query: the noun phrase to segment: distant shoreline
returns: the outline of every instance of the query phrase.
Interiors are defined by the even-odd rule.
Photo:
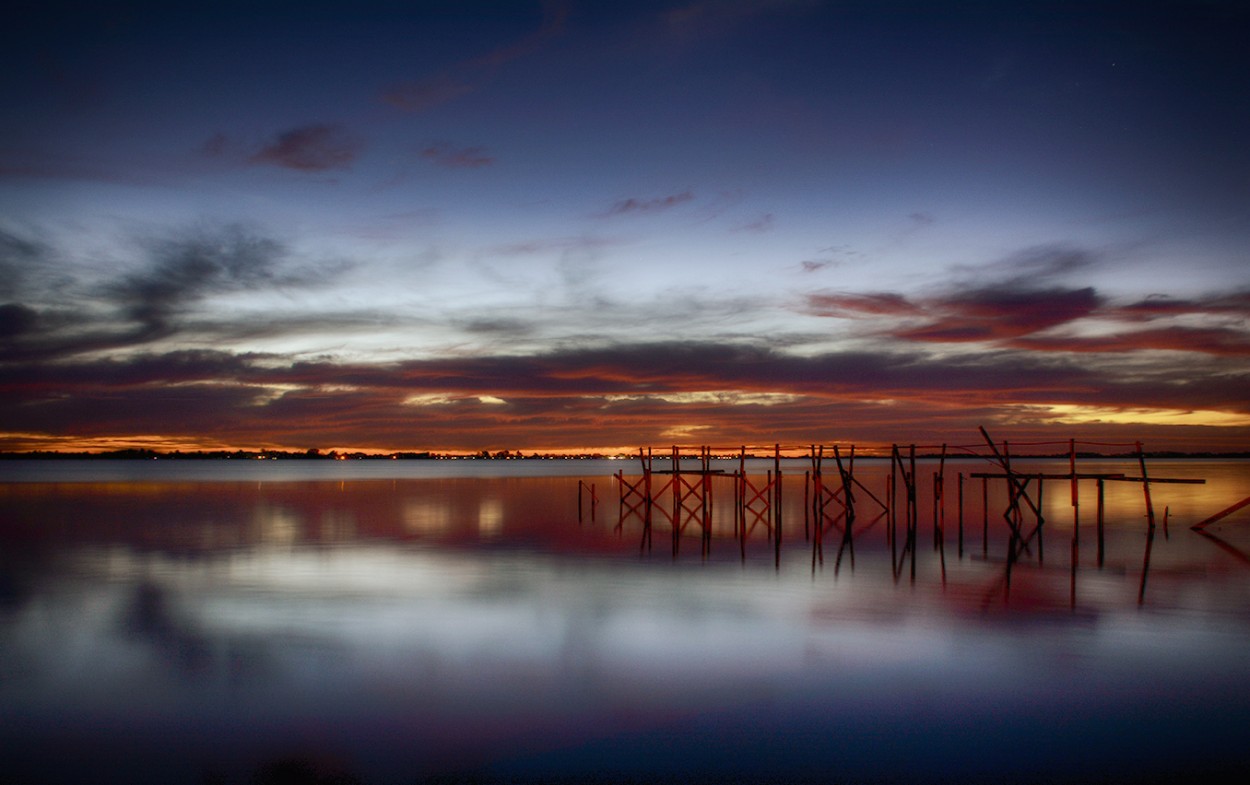
[[[605,454],[601,453],[567,454],[535,453],[527,455],[507,451],[491,454],[486,451],[476,454],[399,451],[392,453],[337,452],[264,450],[260,451],[164,451],[127,449],[106,452],[70,452],[50,451],[0,452],[0,461],[7,460],[164,460],[187,461],[224,460],[287,460],[291,461],[380,460],[539,461],[562,460],[637,460],[637,454]],[[1250,451],[1216,452],[1145,451],[1144,457],[1150,459],[1249,459]],[[1137,459],[1137,452],[1104,453],[1077,452],[1076,459]],[[1023,459],[1069,459],[1069,452],[1056,453],[1017,454],[1012,457]],[[857,460],[890,460],[888,455],[859,454]],[[917,454],[916,459],[938,459],[942,457],[939,453]],[[772,459],[774,455],[747,453],[747,459]],[[977,457],[969,454],[946,454],[947,460]],[[714,460],[738,460],[739,454],[714,456]],[[804,459],[805,455],[782,456],[788,460]],[[668,455],[655,455],[653,460],[668,461]],[[697,460],[697,456],[683,455],[683,459]]]

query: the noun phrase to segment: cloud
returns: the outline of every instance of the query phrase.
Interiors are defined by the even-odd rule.
[[[9,298],[17,296],[22,280],[36,267],[46,262],[50,250],[42,244],[0,229],[0,297]]]
[[[1088,269],[1096,265],[1099,259],[1089,251],[1061,243],[1032,246],[987,264],[957,267],[955,272],[964,276],[971,282],[981,281],[987,277],[1000,279],[1003,285],[1020,288],[1037,287],[1048,279]]]
[[[1115,315],[1124,319],[1148,321],[1160,318],[1191,315],[1205,315],[1230,316],[1240,318],[1250,317],[1250,290],[1235,290],[1231,292],[1215,294],[1206,297],[1194,299],[1177,299],[1164,295],[1155,295],[1148,298],[1116,309]]]
[[[842,293],[816,294],[807,296],[807,312],[814,315],[844,318],[858,318],[866,316],[913,316],[923,312],[921,308],[900,294],[887,292],[861,294],[846,292]]]
[[[1039,290],[1015,288],[1011,286],[993,286],[927,302],[924,310],[937,316],[924,324],[891,331],[895,337],[917,341],[948,342],[984,341],[1018,337],[1042,331],[1090,316],[1103,304],[1103,298],[1091,287],[1072,289],[1057,287]]]
[[[664,432],[694,423],[709,425],[699,438],[715,442],[829,439],[911,439],[930,432],[940,441],[977,425],[1015,422],[1024,410],[1060,406],[1204,410],[1246,413],[1250,408],[1244,393],[1250,377],[1241,363],[1189,362],[1156,367],[1111,359],[1090,366],[1072,357],[1005,351],[934,357],[917,351],[844,351],[801,357],[761,345],[667,341],[560,349],[529,355],[452,356],[385,364],[354,364],[325,361],[283,362],[280,356],[186,351],[54,364],[0,365],[0,432],[44,433],[50,436],[152,434],[243,445],[347,444],[381,449],[665,443]],[[439,401],[438,406],[412,406],[413,401]]]
[[[271,284],[275,279],[275,267],[286,251],[277,241],[250,232],[237,225],[216,231],[202,231],[150,243],[150,264],[145,269],[128,275],[107,287],[107,291],[130,319],[142,325],[145,333],[155,335],[168,332],[171,317],[191,303],[215,292],[232,291],[261,284]]]
[[[757,218],[738,227],[740,231],[763,233],[772,231],[775,224],[775,216],[771,213],[765,213]]]
[[[663,11],[660,18],[663,30],[669,37],[684,41],[698,42],[735,33],[764,15],[788,9],[804,9],[818,6],[813,0],[740,0],[728,3],[717,0],[696,0]]]
[[[463,147],[456,147],[444,141],[428,146],[420,152],[422,157],[438,165],[450,168],[476,168],[492,164],[496,160],[486,153],[485,148],[479,146]]]
[[[315,124],[291,129],[281,133],[271,142],[249,157],[249,163],[271,165],[307,172],[316,172],[348,168],[358,156],[361,144],[348,134],[341,125]]]
[[[0,304],[0,340],[7,340],[26,333],[32,332],[39,322],[39,314],[33,309],[19,303]]]
[[[663,211],[694,199],[693,193],[687,190],[677,194],[647,199],[629,198],[618,201],[606,212],[610,216],[637,213],[651,213]]]
[[[495,78],[500,68],[510,62],[537,52],[551,40],[563,33],[568,11],[564,3],[546,3],[544,7],[543,21],[537,30],[509,44],[490,51],[480,56],[461,61],[432,75],[394,85],[382,93],[382,100],[393,107],[408,112],[420,112],[428,110],[481,89]]]
[[[1037,351],[1048,351],[1122,353],[1150,350],[1192,352],[1231,357],[1250,357],[1250,333],[1243,329],[1171,327],[1159,329],[1138,330],[1093,337],[1020,338],[1012,343],[1015,347]]]

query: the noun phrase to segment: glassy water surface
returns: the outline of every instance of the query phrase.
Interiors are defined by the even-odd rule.
[[[1206,484],[1151,484],[1158,526],[1150,536],[1141,483],[1106,482],[1100,549],[1094,481],[1081,480],[1075,514],[1068,481],[1047,481],[1042,493],[1043,535],[1008,568],[1005,485],[988,480],[984,513],[979,463],[947,462],[944,505],[933,502],[933,462],[920,462],[914,576],[902,528],[895,539],[870,497],[887,498],[888,463],[860,462],[853,536],[830,524],[817,541],[804,462],[786,462],[780,547],[769,519],[747,513],[748,537],[735,535],[732,480],[714,477],[708,546],[694,520],[675,538],[665,512],[653,511],[649,535],[640,515],[621,515],[615,470],[637,482],[637,465],[620,462],[360,462],[285,462],[277,467],[92,462],[0,466],[0,782],[411,782],[462,777],[474,781],[1145,781],[1173,777],[1232,778],[1250,767],[1250,508],[1196,534],[1187,526],[1250,495],[1250,465],[1244,462],[1152,461],[1151,477],[1206,478]],[[1137,474],[1136,465],[1088,461],[1080,471]],[[1031,470],[1063,473],[1067,462],[1042,462]],[[594,483],[600,502],[591,518],[588,489],[578,483]],[[957,489],[964,495],[961,541]]]

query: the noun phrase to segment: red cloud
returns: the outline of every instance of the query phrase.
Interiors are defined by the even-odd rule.
[[[288,130],[280,134],[269,144],[251,156],[250,162],[258,164],[268,164],[301,171],[312,172],[347,168],[358,156],[360,145],[341,126],[318,124]]]
[[[922,309],[899,294],[884,292],[864,294],[843,293],[810,295],[807,299],[807,310],[814,315],[843,318],[854,318],[870,316],[913,315],[923,313]],[[804,262],[805,267],[816,263]]]
[[[1146,350],[1166,350],[1192,352],[1223,356],[1240,357],[1250,356],[1250,335],[1243,331],[1223,328],[1190,328],[1176,327],[1170,328],[1126,332],[1091,338],[1023,338],[1012,343],[1017,347],[1031,350],[1083,352],[1122,352]]]

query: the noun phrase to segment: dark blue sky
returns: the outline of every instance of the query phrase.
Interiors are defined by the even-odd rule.
[[[585,447],[675,441],[939,440],[982,423],[1023,433],[1133,434],[1165,444],[1245,446],[1250,429],[1246,359],[1250,354],[1250,100],[1249,14],[1236,3],[833,3],[821,2],[489,3],[18,4],[0,33],[0,389],[6,400],[0,447],[118,444],[367,447]]]

